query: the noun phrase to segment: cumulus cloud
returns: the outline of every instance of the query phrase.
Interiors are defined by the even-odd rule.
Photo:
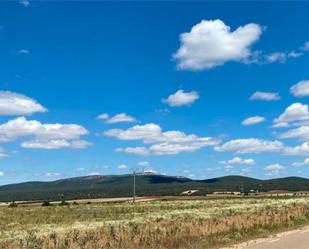
[[[264,168],[267,170],[280,170],[285,168],[285,167],[277,163],[276,164],[272,164],[267,166],[267,167]]]
[[[121,148],[116,151],[122,151],[126,153],[139,155],[143,156],[152,155],[174,155],[185,152],[193,152],[207,146],[211,146],[217,144],[217,142],[213,141],[208,141],[210,142],[206,142],[202,143],[201,142],[193,143],[159,143],[152,145],[148,148],[144,146],[142,147],[131,147]]]
[[[80,136],[88,134],[88,131],[83,127],[79,125],[73,124],[62,124],[58,123],[52,124],[43,124],[36,120],[28,120],[24,117],[19,117],[14,119],[0,125],[0,141],[9,141],[17,139],[18,137],[33,136],[37,138],[44,139],[75,139],[80,137]]]
[[[249,159],[245,159],[238,157],[234,157],[233,159],[225,161],[221,161],[219,162],[220,164],[229,165],[251,165],[255,164],[255,160],[250,158]]]
[[[289,138],[297,138],[297,139],[309,141],[309,126],[300,126],[300,127],[293,129],[291,129],[285,132],[278,135],[278,137],[282,139]]]
[[[304,97],[309,95],[309,80],[304,80],[302,81],[301,81],[294,85],[290,88],[290,92],[296,97]]]
[[[252,116],[254,117],[250,117],[242,121],[242,125],[247,126],[253,125],[264,122],[266,119],[264,117],[258,116]]]
[[[194,71],[208,69],[222,65],[229,61],[247,62],[254,53],[251,51],[251,47],[259,38],[262,33],[262,28],[258,24],[252,23],[239,27],[234,31],[222,21],[218,19],[216,20],[204,20],[192,27],[191,31],[187,33],[182,33],[180,36],[180,40],[181,44],[179,49],[173,56],[178,62],[177,66],[179,69],[196,70]]]
[[[285,109],[284,113],[282,113],[279,117],[274,120],[274,124],[273,127],[287,127],[291,125],[292,124],[304,122],[309,120],[309,114],[308,105],[303,104],[299,103],[293,103]]]
[[[152,123],[148,123],[150,124],[141,125],[137,125],[130,128],[126,130],[120,129],[111,129],[104,132],[104,135],[117,138],[117,139],[124,140],[147,140],[151,141],[161,139],[162,135],[162,131],[160,126]]]
[[[271,101],[276,101],[281,99],[280,95],[278,94],[280,93],[274,92],[264,92],[258,91],[254,93],[253,93],[250,98],[250,100],[254,100]]]
[[[183,143],[170,143],[168,142],[155,144],[151,146],[150,146],[149,150],[151,154],[158,155],[173,155],[185,152],[193,152],[198,150],[206,146],[211,146],[217,144],[217,142],[215,141],[210,141],[213,139],[208,139],[208,141],[205,140],[204,142],[200,141],[195,142]]]
[[[74,148],[82,148],[86,147],[90,145],[90,143],[79,139],[80,136],[88,134],[88,131],[82,126],[74,124],[61,124],[57,123],[53,124],[42,124],[41,122],[34,120],[28,120],[24,117],[19,117],[0,125],[0,141],[3,142],[13,141],[19,138],[24,137],[31,137],[35,139],[33,140],[22,143],[22,147],[29,148],[46,148],[46,149],[67,147]]]
[[[56,149],[65,148],[82,149],[90,146],[92,143],[82,140],[71,140],[73,141],[62,139],[52,139],[50,140],[33,140],[24,142],[20,145],[24,148],[37,149]]]
[[[272,164],[265,167],[264,170],[268,171],[267,172],[267,174],[265,175],[272,176],[276,176],[280,174],[283,169],[284,171],[285,167],[280,164],[276,163],[277,164]]]
[[[281,152],[284,150],[284,146],[281,142],[276,140],[274,141],[265,140],[254,138],[249,138],[245,139],[237,139],[227,142],[220,146],[216,146],[215,149],[216,151],[221,152],[232,151],[241,154],[251,153],[256,154],[254,153],[271,152]]]
[[[142,156],[146,156],[149,155],[149,152],[147,148],[143,146],[139,147],[134,147],[118,148],[117,147],[116,152],[124,152],[128,154],[133,154]]]
[[[97,119],[104,120],[105,120],[105,123],[110,124],[118,123],[129,122],[135,122],[136,120],[135,118],[124,113],[117,114],[111,117],[106,113],[105,113],[98,115]]]
[[[160,126],[152,123],[142,125],[137,125],[130,128],[126,130],[120,129],[115,129],[107,130],[104,135],[116,138],[120,140],[141,140],[145,144],[153,144],[148,148],[144,146],[140,147],[136,147],[118,148],[117,151],[122,151],[128,153],[143,155],[147,155],[151,154],[158,155],[166,155],[177,154],[183,152],[190,152],[198,150],[206,146],[213,146],[218,144],[220,140],[210,137],[199,137],[193,134],[188,135],[183,132],[174,130],[170,131],[163,132]]]
[[[186,92],[183,90],[178,90],[177,92],[169,96],[168,97],[167,99],[163,99],[162,102],[167,104],[172,107],[174,107],[186,105],[190,105],[194,103],[195,101],[199,99],[199,95],[198,92],[194,91]]]
[[[105,120],[109,118],[109,114],[105,113],[102,114],[99,115],[99,117],[98,115],[96,119],[103,120]]]
[[[36,112],[47,112],[47,109],[33,99],[21,94],[16,93],[7,91],[0,91],[0,115],[30,115]]]
[[[0,177],[3,177],[4,176],[4,172],[0,171]]]
[[[303,155],[308,156],[309,154],[309,144],[308,142],[304,142],[303,144],[293,147],[286,147],[284,151],[284,154],[289,155]]]

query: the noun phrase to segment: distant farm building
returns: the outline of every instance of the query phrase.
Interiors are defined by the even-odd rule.
[[[183,195],[191,195],[199,191],[200,190],[188,190],[181,193]]]

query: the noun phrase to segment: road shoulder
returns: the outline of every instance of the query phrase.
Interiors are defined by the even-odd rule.
[[[262,238],[253,239],[248,241],[242,242],[238,244],[226,247],[220,248],[221,249],[243,249],[250,248],[253,246],[259,245],[259,244],[267,242],[274,242],[279,240],[287,236],[292,235],[298,233],[303,233],[309,231],[309,225],[308,225],[292,230],[283,232],[275,234],[271,234],[270,236]]]

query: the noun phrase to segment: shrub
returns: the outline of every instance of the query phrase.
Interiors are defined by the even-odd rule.
[[[42,206],[43,207],[50,206],[51,205],[49,201],[43,201]]]
[[[59,205],[61,206],[65,206],[70,204],[68,203],[64,200],[63,199]]]
[[[8,207],[13,208],[17,207],[18,206],[17,203],[16,204],[14,200],[13,202],[11,202],[8,206]]]

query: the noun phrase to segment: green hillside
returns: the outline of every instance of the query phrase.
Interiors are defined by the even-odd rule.
[[[132,175],[112,175],[106,176],[99,175],[95,176],[89,176],[65,179],[49,182],[30,182],[0,186],[0,201],[25,200],[42,200],[47,199],[51,200],[70,199],[92,198],[113,197],[130,196],[132,193],[132,187],[133,179]],[[309,179],[297,177],[292,177],[267,180],[262,180],[240,176],[228,176],[204,180],[193,180],[183,177],[156,175],[136,175],[136,189],[137,195],[142,196],[175,195],[179,195],[184,191],[191,189],[198,189],[201,195],[218,191],[240,191],[241,187],[247,192],[252,189],[262,191],[278,190],[297,191],[305,191],[309,190]]]

